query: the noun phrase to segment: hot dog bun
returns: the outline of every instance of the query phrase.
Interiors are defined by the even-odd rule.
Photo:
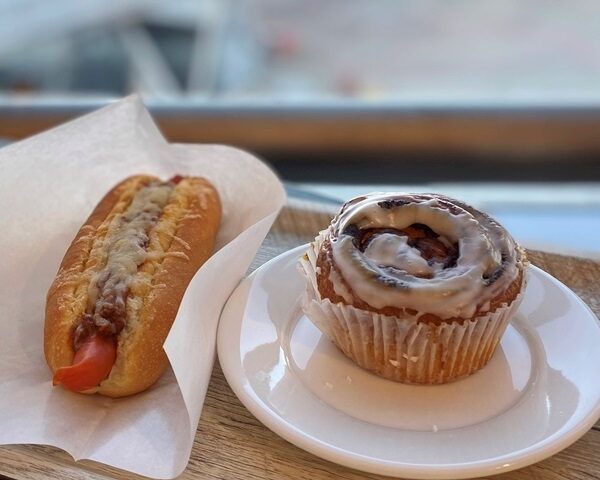
[[[211,256],[221,217],[221,207],[217,191],[206,179],[195,177],[177,178],[172,184],[163,182],[158,185],[168,185],[165,203],[147,231],[144,256],[139,260],[139,244],[137,248],[138,267],[128,286],[125,303],[127,312],[124,327],[113,337],[116,342],[116,360],[107,378],[94,388],[87,389],[84,393],[98,393],[112,397],[119,397],[140,392],[152,385],[166,369],[168,361],[162,347],[177,313],[181,300],[189,282],[197,270]],[[53,373],[72,364],[75,355],[74,332],[82,317],[94,302],[98,291],[98,276],[109,267],[108,252],[118,242],[124,216],[129,212],[140,191],[161,181],[153,176],[137,175],[126,179],[116,186],[102,199],[78,233],[68,249],[47,295],[44,342],[46,360]]]

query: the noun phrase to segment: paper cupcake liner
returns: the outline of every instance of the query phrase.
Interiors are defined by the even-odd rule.
[[[302,308],[310,320],[347,356],[360,366],[382,377],[403,383],[420,384],[437,384],[449,382],[473,373],[485,366],[492,356],[510,320],[518,308],[526,282],[525,275],[521,292],[510,305],[502,305],[493,312],[464,321],[438,324],[418,322],[418,316],[393,317],[359,309],[353,306],[340,303],[334,304],[328,299],[321,299],[316,282],[316,258],[323,235],[322,232],[300,261],[300,270],[306,278],[306,291],[302,301]]]

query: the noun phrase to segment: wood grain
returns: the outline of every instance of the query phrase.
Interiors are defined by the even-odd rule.
[[[240,402],[229,387],[217,362],[214,369],[188,467],[180,478],[184,480],[251,480],[256,479],[275,480],[292,478],[300,480],[322,480],[334,478],[348,480],[389,478],[360,472],[325,461],[290,444],[263,426]],[[4,476],[11,479],[32,479],[98,480],[119,479],[138,480],[142,477],[89,461],[74,462],[68,454],[55,448],[46,446],[19,445],[0,447],[0,479]],[[596,425],[573,445],[547,460],[519,470],[485,478],[499,480],[596,480],[600,478],[600,425]],[[267,260],[288,249],[311,240],[317,231],[328,224],[331,211],[319,205],[295,202],[292,206],[284,209],[255,259],[252,270]],[[598,317],[600,313],[600,263],[584,259],[531,251],[530,257],[534,263],[573,289],[590,306]]]

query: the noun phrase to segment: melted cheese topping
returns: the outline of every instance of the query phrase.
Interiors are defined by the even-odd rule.
[[[88,289],[87,322],[84,317],[83,328],[87,330],[94,327],[107,334],[117,334],[125,324],[127,295],[133,282],[143,282],[144,278],[138,278],[138,268],[150,256],[146,249],[149,241],[148,233],[157,223],[175,186],[171,183],[160,183],[156,182],[142,188],[137,192],[128,208],[120,215],[116,215],[112,220],[105,238],[103,248],[106,253],[105,265],[91,279]]]

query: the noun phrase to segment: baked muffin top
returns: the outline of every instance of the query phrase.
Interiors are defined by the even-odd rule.
[[[503,304],[510,303],[520,291],[526,259],[524,252],[505,229],[491,217],[460,201],[436,194],[372,193],[347,201],[322,237],[317,263],[317,282],[320,294],[335,303],[339,302],[388,315],[408,314],[420,316],[422,321],[451,321],[468,319],[494,310]]]

